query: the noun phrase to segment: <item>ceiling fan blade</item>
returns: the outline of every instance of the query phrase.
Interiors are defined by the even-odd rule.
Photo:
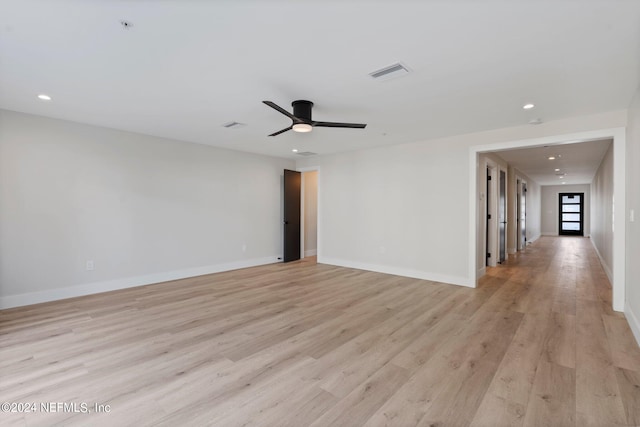
[[[270,136],[276,136],[287,131],[291,130],[292,128],[292,126],[286,128],[269,135]]]
[[[270,101],[263,101],[263,103],[271,107],[276,110],[285,115],[293,120],[298,120],[295,116],[284,109],[280,107],[274,103]]]
[[[312,122],[312,126],[323,127],[345,128],[361,128],[361,129],[366,127],[366,124],[347,123],[331,122]]]

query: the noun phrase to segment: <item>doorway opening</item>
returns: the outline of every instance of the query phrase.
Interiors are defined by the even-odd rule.
[[[302,171],[302,210],[301,215],[302,219],[301,224],[302,229],[301,236],[301,258],[313,257],[317,255],[317,230],[318,218],[317,214],[318,188],[318,170]]]
[[[525,250],[527,241],[526,226],[527,204],[527,183],[522,178],[518,177],[516,179],[516,209],[517,229],[516,233],[517,237],[517,251]]]
[[[559,193],[559,228],[559,235],[563,235],[584,236],[584,193]]]
[[[625,263],[626,259],[625,242],[626,216],[625,167],[626,128],[622,127],[603,129],[517,140],[482,144],[469,147],[469,160],[469,193],[469,244],[468,273],[469,279],[468,286],[476,288],[479,278],[484,272],[485,231],[483,222],[477,221],[484,209],[484,198],[478,198],[478,190],[484,192],[485,183],[480,181],[484,167],[480,160],[482,154],[522,148],[545,147],[552,145],[559,146],[606,139],[613,140],[613,166],[611,171],[612,191],[612,200],[615,200],[615,208],[611,210],[611,223],[615,225],[615,231],[609,239],[613,254],[611,263],[612,307],[614,311],[623,311],[625,304]],[[515,214],[508,228],[508,243],[516,242],[518,237],[522,238],[518,225],[520,219]],[[514,208],[513,203],[508,203],[509,209],[507,217],[511,218],[509,211]],[[508,178],[508,188],[517,183]],[[525,205],[528,202],[525,192]],[[510,234],[515,227],[516,233]],[[513,194],[510,189],[507,194]]]

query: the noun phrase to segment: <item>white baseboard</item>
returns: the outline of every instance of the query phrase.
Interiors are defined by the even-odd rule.
[[[533,237],[528,240],[527,239],[527,243],[532,243],[539,239],[541,236],[541,234],[539,234]]]
[[[624,313],[627,320],[629,324],[633,334],[638,344],[640,345],[640,322],[634,312],[632,311],[630,306],[626,302]]]
[[[511,247],[507,249],[507,253],[510,254],[515,254],[517,252],[515,247]]]
[[[478,279],[486,274],[486,268],[484,265],[483,267],[477,270],[476,274],[476,278]]]
[[[158,283],[215,273],[268,264],[279,262],[276,256],[238,261],[227,263],[145,275],[84,284],[61,288],[0,297],[0,309],[4,309],[76,297],[122,289]]]
[[[542,231],[541,236],[558,236],[558,233],[556,232],[543,232]]]
[[[613,284],[613,276],[612,272],[610,268],[605,262],[598,249],[593,239],[590,239],[590,240],[595,251],[598,256],[600,263],[608,278],[610,283]]]
[[[475,287],[475,280],[464,277],[451,276],[417,270],[401,268],[397,267],[351,261],[319,256],[318,263],[325,264],[370,271],[401,276],[451,284],[468,287]]]
[[[317,254],[317,249],[312,249],[314,250],[307,250],[304,252],[304,256],[307,257],[312,256],[316,256]]]

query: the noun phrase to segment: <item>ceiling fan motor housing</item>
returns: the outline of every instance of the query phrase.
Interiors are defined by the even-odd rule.
[[[312,122],[311,115],[312,108],[313,106],[313,102],[305,100],[298,100],[292,102],[293,111],[293,115],[298,118],[308,122]]]

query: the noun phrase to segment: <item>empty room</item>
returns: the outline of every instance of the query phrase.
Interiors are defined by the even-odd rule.
[[[0,0],[0,426],[487,426],[640,426],[640,200],[640,1],[536,1],[400,1]]]

